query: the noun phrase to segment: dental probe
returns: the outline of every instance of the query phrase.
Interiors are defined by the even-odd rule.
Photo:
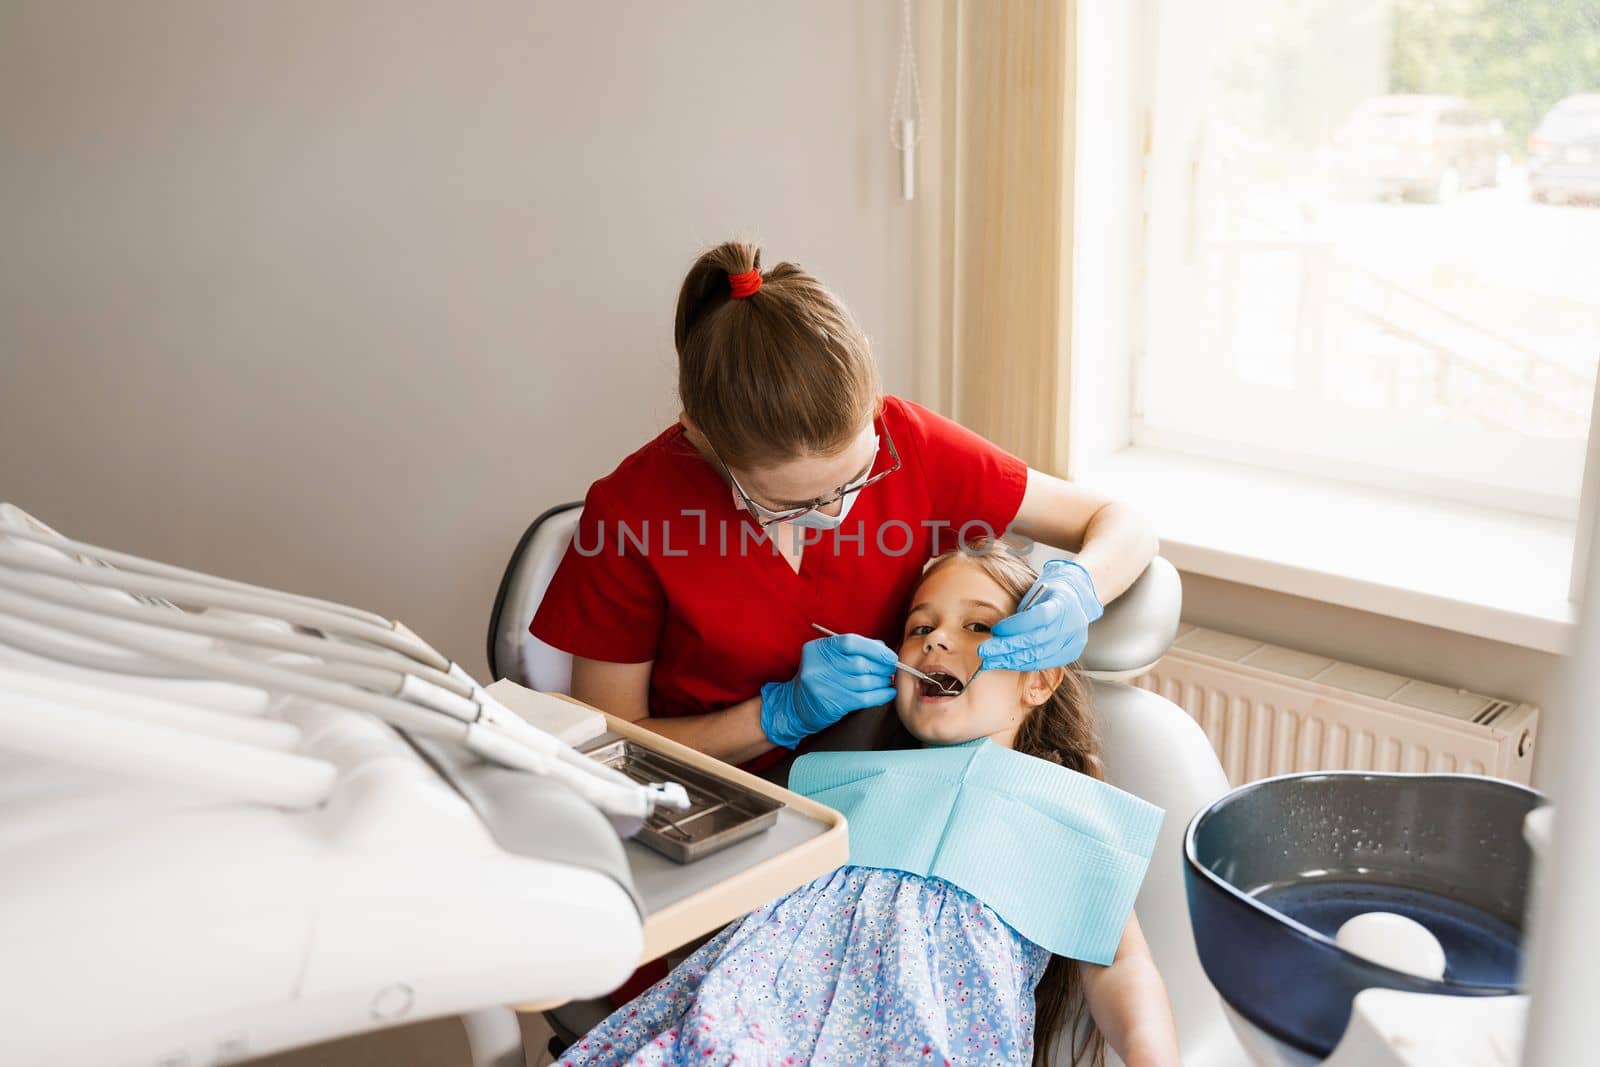
[[[898,669],[903,671],[922,681],[935,686],[945,695],[958,695],[960,690],[950,690],[946,686],[927,674],[897,659],[896,664]],[[828,636],[837,637],[842,635],[814,622],[810,625],[818,631]]]

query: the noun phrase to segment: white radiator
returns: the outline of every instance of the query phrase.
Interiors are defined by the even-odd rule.
[[[1277,774],[1315,770],[1348,769],[1485,774],[1529,783],[1539,715],[1538,707],[1451,689],[1229,634],[1185,625],[1169,653],[1133,683],[1180,704],[1203,727],[1233,785]]]

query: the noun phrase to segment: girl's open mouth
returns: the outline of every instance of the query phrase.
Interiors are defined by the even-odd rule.
[[[964,684],[959,678],[942,671],[928,672],[932,682],[924,681],[920,682],[921,692],[922,697],[948,697],[959,695],[964,688]]]

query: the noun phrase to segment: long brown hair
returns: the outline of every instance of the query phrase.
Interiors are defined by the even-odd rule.
[[[1058,764],[1097,779],[1104,778],[1088,681],[1076,662],[1065,668],[1062,681],[1044,702],[1031,711],[1019,729],[1014,742],[1014,750]],[[1034,992],[1036,1009],[1033,1067],[1047,1067],[1053,1046],[1065,1029],[1070,1035],[1071,1063],[1103,1067],[1105,1060],[1104,1038],[1088,1013],[1076,960],[1052,955]],[[924,570],[924,577],[956,558],[966,556],[1018,603],[1036,580],[1038,572],[1002,542],[983,538],[938,557]]]
[[[760,290],[740,300],[732,297],[729,275],[760,270],[760,249],[754,243],[726,242],[701,254],[689,271],[680,289],[675,322],[675,342],[679,359],[678,391],[684,410],[722,461],[735,468],[759,468],[802,455],[832,455],[847,446],[876,413],[880,392],[879,379],[867,339],[838,298],[797,265],[783,262],[762,274]]]

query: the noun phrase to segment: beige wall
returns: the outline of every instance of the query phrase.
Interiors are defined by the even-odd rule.
[[[402,618],[473,671],[483,671],[482,632],[503,561],[527,521],[548,504],[573,497],[676,415],[670,327],[677,284],[697,248],[743,231],[760,237],[769,257],[800,261],[843,295],[873,339],[889,389],[909,392],[912,363],[912,207],[898,198],[897,157],[886,141],[901,13],[890,1],[605,3],[10,3],[0,13],[0,494],[71,535],[244,578],[335,597]]]

